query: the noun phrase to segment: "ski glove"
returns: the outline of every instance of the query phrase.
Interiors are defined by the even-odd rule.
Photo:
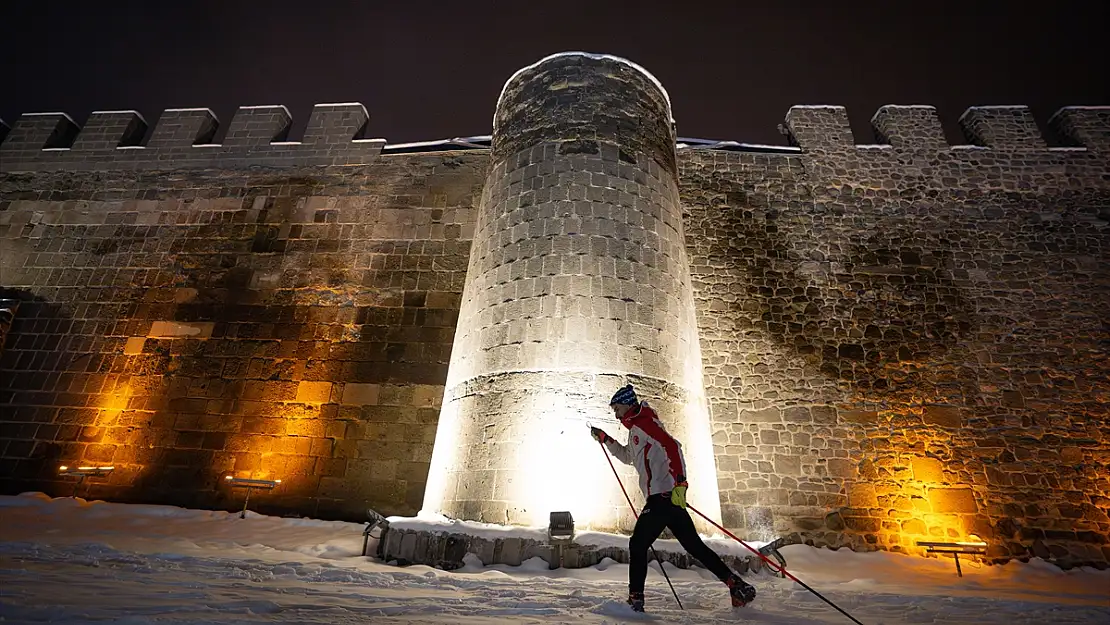
[[[671,492],[671,503],[676,506],[685,509],[687,506],[686,500],[687,482],[681,477]]]
[[[590,426],[590,430],[591,436],[596,439],[600,443],[604,443],[611,438],[607,433],[600,429],[595,427]]]

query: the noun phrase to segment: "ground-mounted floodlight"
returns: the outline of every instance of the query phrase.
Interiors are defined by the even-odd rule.
[[[548,568],[553,569],[561,567],[565,548],[573,543],[574,531],[574,520],[570,511],[556,511],[549,514],[548,536],[552,548],[552,558]]]
[[[574,520],[571,512],[568,511],[550,512],[548,531],[550,540],[569,540],[573,538],[574,534]]]
[[[384,516],[372,509],[367,509],[368,522],[363,532],[364,542],[362,552],[363,557],[367,555],[368,542],[370,538],[374,538],[378,540],[378,544],[377,557],[384,558],[384,553],[385,535],[389,528],[389,522]],[[376,528],[380,528],[377,536],[372,535],[372,531]]]
[[[250,496],[253,489],[271,490],[277,487],[281,483],[281,479],[271,480],[267,480],[243,478],[239,478],[229,475],[225,477],[225,482],[233,488],[239,487],[247,489],[242,510],[240,516],[241,519],[245,517]]]
[[[785,537],[779,537],[773,541],[759,548],[758,552],[765,557],[772,557],[778,561],[780,569],[771,572],[772,574],[780,577],[785,578],[786,561],[784,556],[780,553],[779,548],[785,545]]]
[[[942,542],[921,541],[917,541],[917,546],[926,548],[926,553],[950,553],[953,555],[958,576],[962,578],[962,571],[958,555],[961,554],[982,555],[986,553],[987,543],[979,541]]]
[[[71,467],[63,465],[58,468],[59,476],[68,477],[77,477],[73,492],[71,496],[75,498],[81,486],[87,477],[101,477],[109,475],[114,469],[114,466],[85,466]]]

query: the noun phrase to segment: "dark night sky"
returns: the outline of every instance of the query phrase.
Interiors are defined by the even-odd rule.
[[[509,2],[395,0],[386,2],[187,1],[77,2],[6,0],[0,6],[0,116],[11,124],[21,112],[65,110],[81,124],[92,109],[138,109],[152,125],[164,107],[211,107],[226,125],[238,105],[286,104],[295,118],[291,139],[299,139],[312,103],[361,101],[372,114],[368,135],[399,142],[489,133],[493,107],[502,84],[515,70],[554,52],[576,49],[628,57],[656,75],[670,92],[681,136],[783,144],[775,128],[791,104],[842,104],[848,106],[859,143],[873,141],[867,119],[883,104],[934,104],[955,140],[954,121],[967,106],[978,104],[1029,104],[1042,124],[1057,107],[1073,104],[1110,104],[1108,21],[1110,11],[1102,0],[1042,3],[1033,11],[1013,2],[887,0],[883,2],[780,1],[776,2],[618,2],[569,0]]]

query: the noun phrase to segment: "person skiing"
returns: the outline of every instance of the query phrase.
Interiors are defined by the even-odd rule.
[[[601,429],[591,426],[591,435],[607,447],[610,453],[623,463],[635,466],[646,502],[639,516],[629,543],[629,596],[627,601],[634,611],[644,612],[644,586],[647,573],[648,550],[665,528],[669,528],[684,549],[728,586],[733,606],[743,606],[755,599],[755,588],[741,579],[701,539],[686,508],[686,470],[680,443],[665,430],[654,410],[638,399],[630,383],[617,391],[610,400],[610,407],[623,426],[628,429],[628,445],[622,445]]]

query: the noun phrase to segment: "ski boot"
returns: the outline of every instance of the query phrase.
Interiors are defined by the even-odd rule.
[[[734,574],[727,579],[725,583],[729,587],[729,591],[733,607],[742,607],[753,601],[756,595],[756,591],[754,587],[744,581],[738,576]]]
[[[634,612],[638,612],[642,613],[645,611],[644,606],[644,592],[630,592],[628,597],[627,602]]]

